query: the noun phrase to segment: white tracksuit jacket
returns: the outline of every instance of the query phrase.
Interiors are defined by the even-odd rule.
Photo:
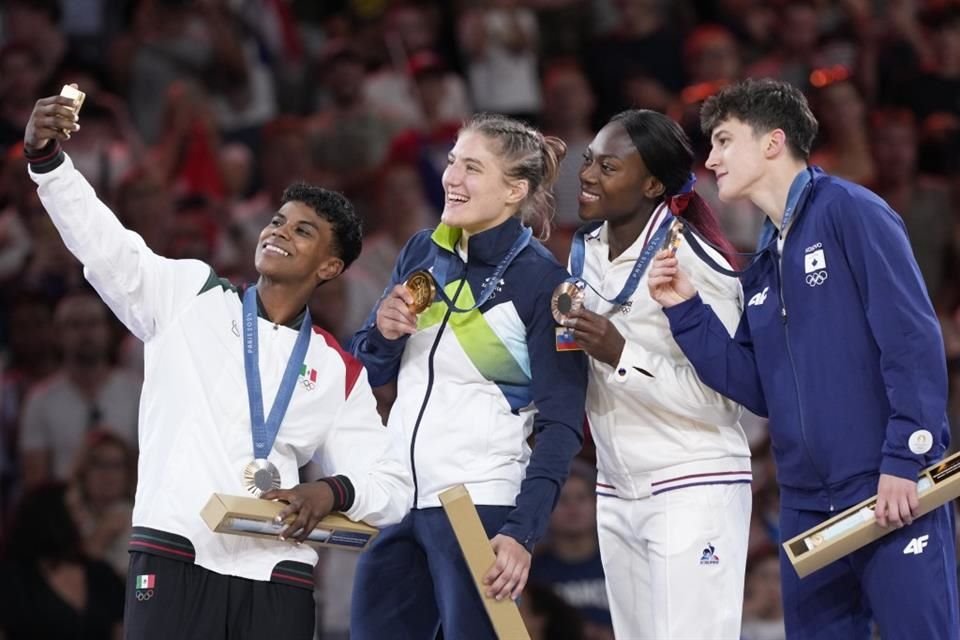
[[[705,386],[672,337],[669,324],[658,303],[651,298],[644,273],[625,313],[586,288],[585,307],[610,319],[626,341],[619,364],[615,368],[591,358],[586,410],[597,450],[598,468],[598,493],[630,499],[642,498],[685,486],[748,481],[751,476],[749,444],[738,422],[742,407]],[[584,278],[610,300],[620,292],[644,246],[648,231],[656,231],[670,212],[664,205],[658,208],[634,244],[610,263],[606,224],[585,237]],[[696,256],[684,240],[677,251],[679,261],[706,302],[711,305],[731,335],[736,328],[742,309],[742,294],[738,280],[714,272]],[[719,253],[705,247],[720,264],[727,264]]]
[[[137,550],[184,559],[217,573],[257,580],[271,580],[280,562],[316,564],[317,553],[307,545],[212,533],[199,514],[213,492],[246,496],[241,473],[253,456],[251,429],[243,362],[241,298],[239,292],[199,260],[170,260],[152,253],[140,236],[124,228],[64,154],[53,161],[31,166],[31,177],[39,186],[39,195],[68,248],[83,263],[85,275],[125,326],[145,343],[145,369],[139,416],[139,477],[132,525],[168,535],[141,538]],[[298,484],[298,469],[314,457],[325,474],[346,476],[356,491],[346,516],[378,526],[399,522],[412,503],[412,481],[401,459],[405,450],[382,425],[364,368],[326,333],[315,327],[298,382],[269,459],[280,469],[283,489]],[[259,318],[259,361],[265,410],[270,410],[298,331]]]

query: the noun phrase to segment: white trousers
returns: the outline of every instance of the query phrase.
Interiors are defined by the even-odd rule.
[[[723,485],[702,485],[668,491],[644,499],[630,500],[598,494],[598,528],[600,548],[615,636],[619,640],[737,640],[740,635],[746,557],[752,500],[750,483]]]

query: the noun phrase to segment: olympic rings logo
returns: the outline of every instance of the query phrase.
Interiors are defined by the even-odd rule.
[[[154,592],[153,588],[148,590],[137,590],[135,596],[138,601],[148,601],[154,596]]]
[[[805,279],[807,284],[812,287],[818,286],[823,284],[827,280],[828,276],[828,272],[826,270],[822,270],[813,273],[807,274]]]

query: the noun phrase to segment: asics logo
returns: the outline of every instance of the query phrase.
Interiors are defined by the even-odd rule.
[[[759,306],[763,305],[767,297],[769,287],[770,286],[766,287],[760,292],[751,297],[749,301],[747,306]]]
[[[904,555],[914,554],[917,555],[922,554],[929,541],[929,535],[924,535],[912,539],[906,546],[903,551]]]

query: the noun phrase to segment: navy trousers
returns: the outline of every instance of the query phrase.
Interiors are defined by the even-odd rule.
[[[788,640],[865,640],[870,637],[869,620],[874,619],[884,640],[960,640],[960,620],[958,614],[957,565],[953,514],[948,504],[914,521],[912,525],[903,527],[800,580],[781,547],[780,556],[785,625]],[[781,507],[781,533],[785,541],[836,514],[796,510]]]
[[[441,624],[446,638],[487,640],[496,637],[445,513],[442,508],[413,509],[399,524],[383,529],[369,549],[361,555],[354,583],[351,616],[351,640],[434,640]],[[477,509],[488,537],[493,537],[505,522],[513,506],[481,506]]]

